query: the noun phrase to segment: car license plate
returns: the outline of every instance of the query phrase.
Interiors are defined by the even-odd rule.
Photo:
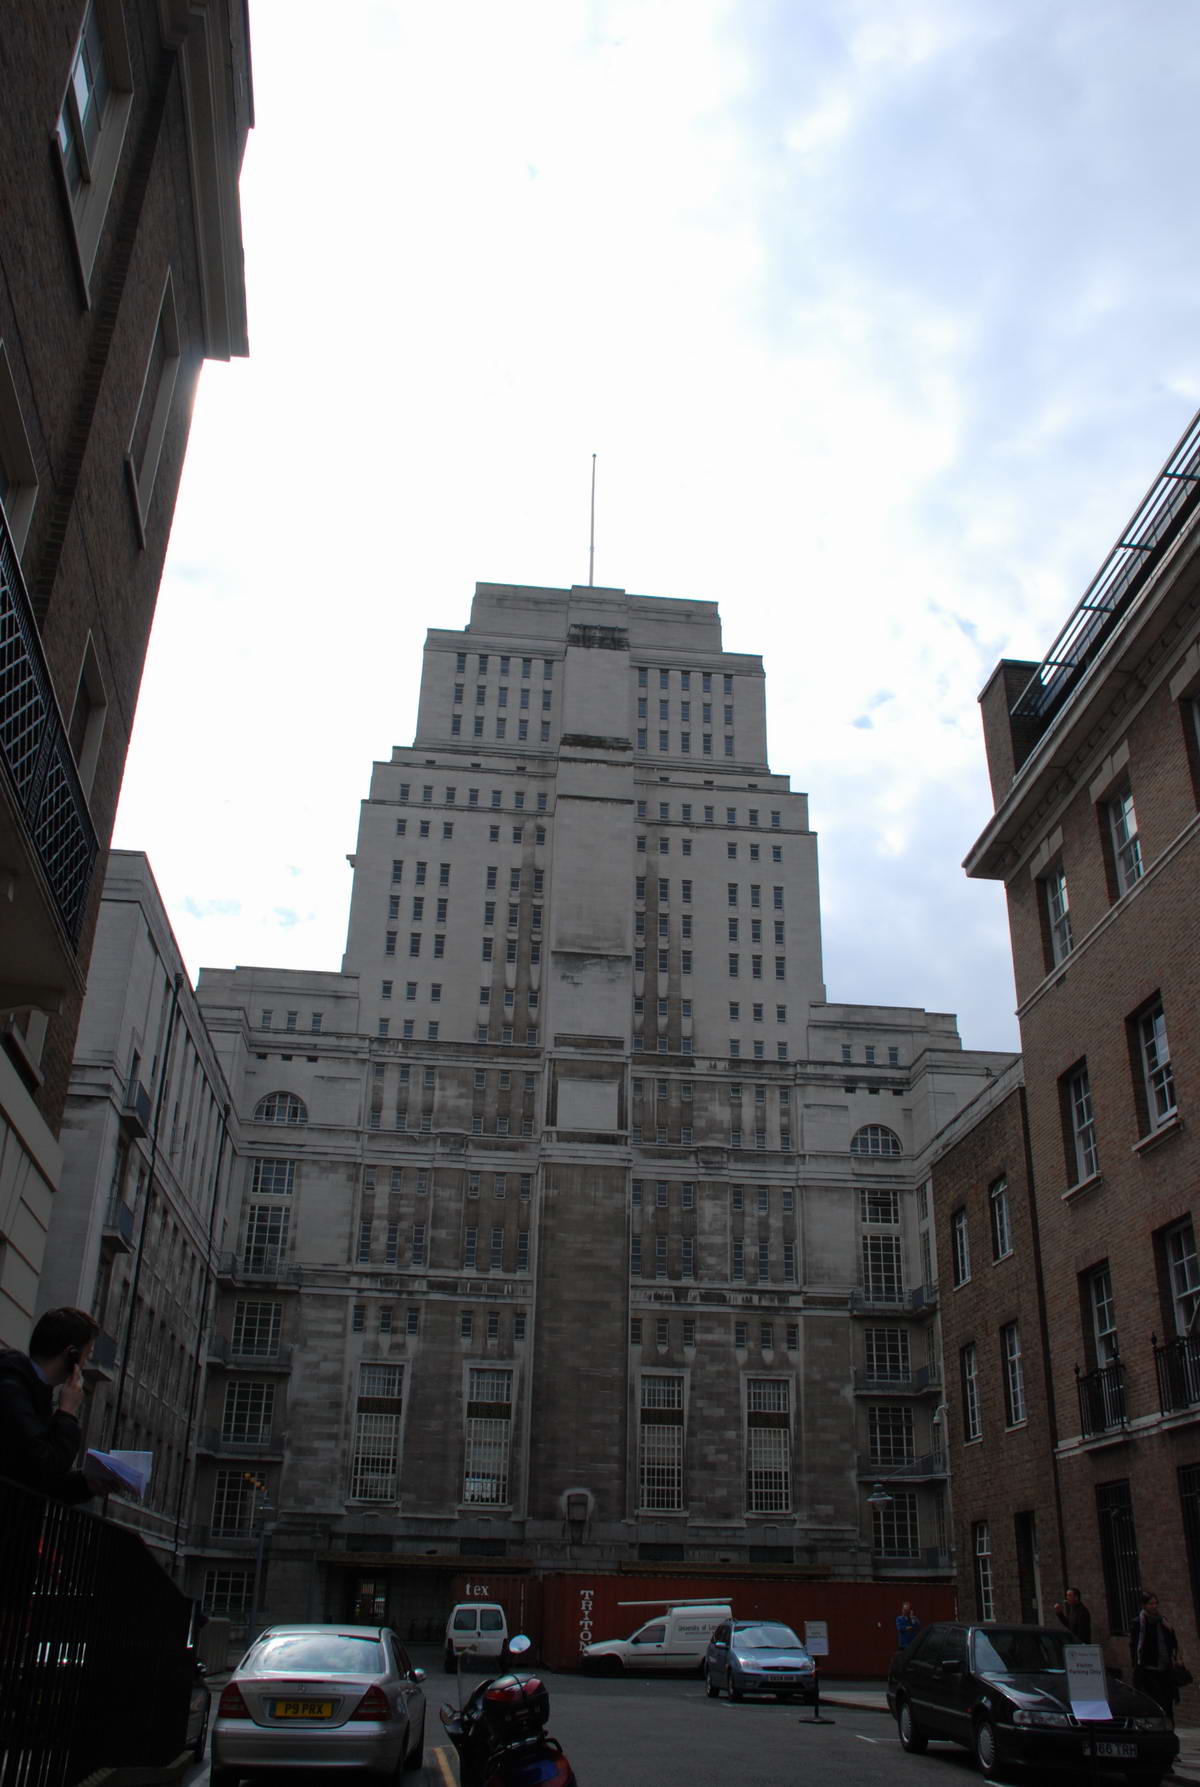
[[[1122,1743],[1110,1741],[1097,1741],[1094,1746],[1096,1756],[1101,1757],[1121,1759],[1136,1759],[1138,1753],[1136,1743]]]
[[[798,1683],[801,1679],[798,1675],[792,1674],[773,1674],[768,1678],[774,1682],[785,1685],[793,1685]]]
[[[273,1717],[280,1718],[327,1719],[332,1716],[334,1702],[327,1700],[323,1701],[311,1700],[276,1700],[273,1704]]]

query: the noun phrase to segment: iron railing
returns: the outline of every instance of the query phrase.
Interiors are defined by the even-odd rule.
[[[12,536],[0,508],[0,755],[16,804],[27,827],[64,928],[73,945],[78,942],[99,847],[62,720]]]
[[[1159,1345],[1156,1336],[1151,1335],[1158,1383],[1161,1413],[1166,1414],[1190,1408],[1200,1402],[1200,1337],[1181,1336]]]
[[[0,1478],[0,1787],[66,1787],[105,1767],[162,1767],[183,1752],[194,1672],[188,1646],[193,1604],[174,1586],[136,1533],[91,1513],[51,1501],[19,1485]]]
[[[1043,718],[1064,699],[1079,674],[1096,655],[1102,641],[1118,615],[1125,610],[1200,491],[1200,417],[1195,416],[1118,539],[1045,658],[1011,710],[1015,717]]]
[[[1123,1363],[1118,1357],[1108,1364],[1083,1374],[1075,1367],[1076,1382],[1082,1437],[1094,1437],[1123,1427],[1127,1420]]]

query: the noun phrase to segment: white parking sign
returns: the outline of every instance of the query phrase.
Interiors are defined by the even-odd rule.
[[[829,1652],[827,1621],[805,1621],[804,1627],[805,1645],[810,1655],[814,1657],[828,1656]]]

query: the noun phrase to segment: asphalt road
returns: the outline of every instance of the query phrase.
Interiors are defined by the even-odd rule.
[[[978,1787],[979,1778],[965,1750],[936,1744],[926,1757],[906,1756],[899,1748],[892,1719],[884,1714],[841,1707],[827,1709],[833,1723],[810,1724],[810,1708],[759,1700],[708,1699],[699,1678],[599,1678],[570,1674],[546,1674],[551,1704],[549,1731],[563,1744],[581,1787],[761,1787],[791,1787],[798,1781],[821,1787],[883,1787]],[[407,1776],[408,1787],[457,1787],[454,1749],[443,1733],[436,1711],[443,1700],[457,1701],[457,1684],[428,1658],[416,1657],[429,1671],[425,1684],[428,1712],[423,1772]],[[187,1775],[185,1787],[206,1787],[208,1761]]]

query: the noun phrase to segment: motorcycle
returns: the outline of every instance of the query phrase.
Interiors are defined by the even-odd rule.
[[[539,1676],[504,1673],[480,1682],[462,1702],[461,1653],[458,1663],[461,1702],[458,1708],[447,1702],[440,1707],[440,1718],[459,1756],[460,1787],[577,1787],[576,1778],[560,1744],[545,1731],[549,1710],[548,1692]],[[531,1650],[531,1640],[522,1634],[509,1641],[509,1657],[521,1657]]]

